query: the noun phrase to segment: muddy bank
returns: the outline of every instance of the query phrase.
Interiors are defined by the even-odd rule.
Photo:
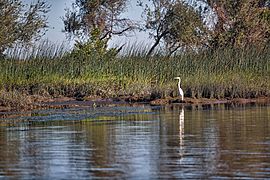
[[[19,111],[24,111],[36,109],[56,108],[63,108],[80,107],[84,106],[91,107],[96,108],[94,107],[107,106],[114,106],[119,105],[121,104],[126,105],[130,103],[124,99],[108,98],[104,98],[97,96],[90,96],[83,99],[82,98],[64,97],[55,97],[46,96],[30,95],[26,96],[28,97],[24,97],[24,102],[15,100],[11,102],[5,103],[1,103],[1,98],[0,101],[0,112]]]
[[[182,101],[180,97],[176,97],[174,98],[170,97],[161,99],[155,99],[153,100],[142,97],[130,96],[125,96],[114,98],[104,98],[97,96],[89,96],[82,99],[75,98],[69,97],[59,97],[55,98],[51,97],[46,97],[34,95],[30,95],[25,99],[26,103],[21,103],[20,106],[14,105],[5,106],[4,104],[0,105],[0,112],[15,111],[29,110],[33,109],[56,108],[81,107],[84,106],[92,107],[93,108],[103,106],[112,106],[133,104],[140,103],[149,104],[153,106],[157,106],[170,104],[177,103],[185,105],[200,104],[200,105],[215,104],[223,104],[227,103],[238,104],[247,104],[251,103],[266,104],[270,104],[270,97],[263,97],[251,99],[238,98],[228,99],[212,99],[202,98],[198,99],[190,98],[186,98]]]
[[[270,104],[270,97],[263,97],[251,99],[238,98],[230,99],[211,99],[203,98],[199,99],[189,98],[185,98],[182,102],[181,98],[175,97],[177,98],[172,98],[172,97],[160,99],[151,100],[147,100],[143,98],[132,97],[130,96],[126,96],[124,97],[110,98],[92,97],[88,97],[82,100],[81,99],[69,98],[66,97],[53,99],[47,100],[49,101],[42,102],[42,106],[52,108],[59,108],[72,107],[87,106],[95,108],[95,107],[106,106],[126,105],[131,104],[149,104],[152,106],[158,106],[172,104],[176,103],[185,105],[200,104],[198,105],[217,104],[223,104],[227,103],[236,104],[247,104],[251,103],[266,104]]]
[[[150,105],[164,105],[173,103],[192,104],[203,104],[201,105],[208,104],[223,104],[227,103],[238,104],[246,104],[253,103],[266,104],[270,103],[270,97],[259,97],[261,98],[246,99],[242,98],[224,99],[212,99],[202,98],[198,99],[190,98],[186,98],[182,101],[181,99],[177,98],[158,99],[157,100],[149,101]]]
[[[116,104],[114,105],[127,104],[132,104],[141,103],[153,105],[164,105],[176,103],[180,103],[184,105],[187,104],[187,105],[192,104],[222,104],[229,103],[240,104],[257,103],[266,104],[270,103],[270,97],[263,97],[248,99],[243,98],[223,99],[212,99],[202,98],[198,99],[192,98],[186,98],[182,101],[180,97],[176,97],[174,98],[170,97],[166,98],[150,100],[151,99],[146,99],[142,97],[130,96],[126,96],[114,98],[104,98],[97,96],[90,96],[83,99],[81,99],[64,97],[58,98],[47,99],[47,100],[42,102],[42,105],[46,107],[47,106],[57,107],[58,106],[91,106],[96,107],[106,105],[110,105]]]

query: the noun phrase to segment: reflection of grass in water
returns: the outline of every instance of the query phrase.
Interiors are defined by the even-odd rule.
[[[40,56],[35,55],[28,60],[16,60],[12,59],[0,61],[0,88],[8,90],[16,90],[22,94],[34,94],[58,96],[61,95],[82,97],[90,95],[98,95],[104,97],[114,97],[122,95],[144,96],[150,99],[177,95],[176,82],[172,77],[181,76],[182,80],[182,86],[186,97],[226,98],[243,97],[248,98],[253,97],[266,96],[270,96],[270,84],[269,80],[270,76],[270,47],[261,48],[233,49],[228,48],[213,52],[193,53],[187,53],[170,58],[159,56],[147,58],[134,47],[130,47],[134,50],[129,50],[130,54],[126,56],[116,58],[91,56],[72,56],[63,54],[54,56],[50,55],[53,50],[46,50],[39,49]],[[62,49],[53,47],[57,51]]]
[[[104,112],[106,110],[99,110],[103,112],[99,113],[95,114],[95,116],[84,119],[82,122],[89,122],[87,121],[95,122],[114,121],[140,121],[147,120],[147,116],[148,117],[154,113],[152,109],[149,107],[140,107],[142,108],[134,107],[127,107],[127,110],[126,107],[116,107],[114,110],[112,109],[107,112]],[[97,111],[99,111],[98,108]],[[102,114],[104,115],[99,115]]]
[[[144,114],[142,113],[144,112],[139,112],[137,113],[141,113],[143,114],[131,114],[133,115],[127,114],[123,114],[119,116],[99,116],[91,118],[88,118],[84,120],[82,120],[82,122],[86,122],[90,121],[93,122],[110,121],[140,121],[149,120],[148,118],[150,114]]]
[[[118,119],[117,117],[113,116],[100,116],[92,118],[87,118],[81,121],[84,122],[89,122],[89,121],[93,122],[108,121],[114,121]]]
[[[19,113],[15,112],[5,113],[1,113],[0,119],[0,123],[5,124],[9,126],[18,125],[22,125],[29,124],[26,126],[33,126],[40,125],[44,126],[48,125],[52,125],[52,123],[61,124],[74,124],[87,122],[122,121],[137,120],[141,120],[150,114],[153,114],[152,108],[150,106],[146,107],[142,105],[141,107],[122,106],[93,108],[89,107],[80,107],[68,109],[52,109],[38,110]]]
[[[17,131],[22,131],[31,130],[33,127],[32,131],[38,128],[42,128],[57,127],[61,128],[64,126],[74,125],[78,126],[83,125],[89,125],[89,126],[101,123],[107,123],[128,122],[136,122],[149,121],[149,115],[150,116],[152,116],[152,114],[143,114],[143,112],[137,112],[137,114],[125,114],[112,116],[108,115],[102,116],[91,117],[81,120],[64,120],[66,119],[60,120],[48,120],[41,120],[43,121],[35,120],[28,120],[23,118],[23,117],[19,119],[8,119],[8,117],[4,120],[0,120],[0,127],[9,128],[11,128],[8,130]]]

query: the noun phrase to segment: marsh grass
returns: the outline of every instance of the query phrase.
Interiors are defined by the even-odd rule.
[[[191,52],[187,52],[171,57],[167,57],[163,56],[159,53],[151,57],[146,56],[147,48],[132,46],[122,52],[122,54],[116,57],[101,57],[94,54],[91,56],[87,56],[80,54],[73,55],[64,51],[62,46],[52,46],[49,44],[43,44],[35,48],[34,52],[22,51],[18,49],[14,51],[5,59],[0,59],[0,89],[7,91],[13,91],[31,94],[58,96],[83,97],[91,95],[97,95],[103,97],[110,97],[129,96],[146,97],[150,99],[162,98],[170,96],[177,97],[177,83],[173,78],[179,75],[182,79],[182,86],[186,97],[201,98],[253,98],[263,96],[270,96],[270,47],[251,47],[244,49],[220,49],[213,52],[207,51],[199,53]]]

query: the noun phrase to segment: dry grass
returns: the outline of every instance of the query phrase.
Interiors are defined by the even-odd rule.
[[[14,109],[23,109],[32,106],[32,102],[30,97],[20,92],[16,91],[17,90],[11,91],[1,90],[0,93],[0,106],[2,106]]]

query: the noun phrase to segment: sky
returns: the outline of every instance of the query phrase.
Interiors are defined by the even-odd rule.
[[[44,38],[46,38],[53,42],[60,43],[64,41],[72,45],[75,41],[68,41],[65,35],[66,34],[61,31],[64,29],[64,25],[62,19],[61,19],[65,14],[65,10],[66,8],[70,8],[72,4],[75,0],[47,0],[48,4],[52,5],[51,6],[51,10],[48,14],[49,29]],[[120,45],[128,43],[138,43],[149,44],[153,43],[153,40],[149,38],[148,33],[144,32],[140,32],[136,31],[135,33],[131,34],[131,36],[127,37],[121,36],[123,37],[114,37],[109,44],[110,45],[114,46],[115,45]],[[132,20],[138,21],[142,21],[141,15],[142,13],[142,8],[137,6],[137,0],[129,0],[128,2],[127,9],[125,13],[123,13],[123,17],[126,17]],[[214,23],[210,20],[213,19],[213,14],[214,13],[208,12],[202,16],[204,16],[204,21],[208,22],[208,27],[211,27]],[[22,0],[27,3],[35,2],[37,0]],[[185,0],[190,4],[195,4],[193,3],[197,0]],[[148,2],[148,0],[147,0],[143,0],[141,1]],[[215,22],[215,17],[214,20]]]
[[[72,2],[76,1],[74,0],[47,0],[48,4],[52,5],[51,6],[51,10],[48,14],[49,29],[44,38],[48,38],[50,41],[58,43],[62,43],[63,41],[67,41],[65,35],[62,31],[64,27],[63,21],[62,21],[61,17],[65,15],[65,8],[67,8],[71,7]],[[144,32],[136,32],[136,34],[133,34],[132,37],[116,37],[112,39],[111,44],[121,44],[119,45],[129,42],[149,42],[148,34]],[[138,7],[136,6],[137,0],[131,0],[128,4],[127,11],[123,14],[124,18],[125,16],[131,19],[136,20],[140,20],[141,18],[141,14],[142,10]],[[34,2],[36,1],[30,0],[24,0],[24,2],[29,3]]]
[[[61,18],[65,14],[65,10],[64,9],[71,6],[72,2],[71,0],[47,0],[48,4],[52,5],[51,6],[51,9],[49,13],[48,14],[49,29],[45,36],[47,38],[51,41],[57,42],[61,42],[66,40],[65,33],[62,32],[64,25]]]

